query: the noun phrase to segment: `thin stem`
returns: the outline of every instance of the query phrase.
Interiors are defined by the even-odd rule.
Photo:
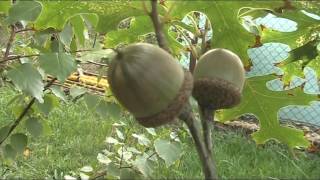
[[[205,177],[206,180],[213,179],[217,179],[217,177],[215,165],[214,161],[211,155],[207,150],[207,149],[202,140],[200,131],[196,128],[195,121],[196,121],[194,115],[193,116],[191,105],[188,103],[183,110],[183,111],[179,116],[179,118],[185,122],[188,127],[191,134],[194,140],[195,145],[198,153],[198,155],[202,164],[202,167]]]
[[[29,31],[35,31],[35,29],[33,28],[25,28],[27,29],[23,29],[15,31],[15,33],[19,33]]]
[[[107,67],[110,65],[102,63],[101,63],[88,60],[87,59],[86,61],[82,63],[86,64],[86,63],[90,64],[94,64],[94,65]],[[77,62],[82,62],[80,61],[79,61]]]
[[[27,113],[28,113],[32,106],[35,102],[36,99],[33,97],[29,102],[28,104],[21,113],[10,128],[6,136],[1,140],[0,145],[4,144],[3,143],[10,135],[20,123],[23,119]],[[44,88],[44,91],[48,89],[54,82],[57,79],[55,78],[53,79],[49,82],[48,83]]]
[[[93,49],[95,47],[98,33],[95,33],[94,40],[92,47]]]
[[[205,26],[204,30],[201,34],[201,40],[202,38],[201,47],[201,55],[205,53],[206,52],[208,48],[207,49],[207,45],[206,42],[207,44],[206,38],[209,28],[209,22],[207,18],[205,21]]]
[[[15,28],[12,24],[11,26],[11,33],[8,41],[7,44],[4,56],[2,61],[0,61],[0,63],[5,62],[6,62],[7,59],[9,55],[11,47],[12,47],[12,44],[15,38],[16,33],[15,32]]]
[[[123,158],[124,148],[126,143],[128,139],[128,135],[131,129],[130,127],[126,132],[125,134],[125,138],[123,142],[123,144],[121,148],[121,156],[119,165],[119,169],[124,168],[122,166],[123,160],[124,156]]]
[[[199,106],[200,111],[200,115],[202,124],[203,130],[204,141],[207,149],[210,155],[211,154],[212,156],[213,149],[212,151],[213,147],[212,132],[214,127],[213,125],[214,117],[214,113],[215,111],[210,110],[212,109],[203,108]]]
[[[33,54],[29,55],[24,55],[12,56],[8,57],[4,60],[0,62],[1,63],[3,63],[9,61],[17,60],[21,58],[31,57],[40,56],[40,54]]]
[[[149,155],[147,159],[149,159],[153,157],[155,154],[156,156],[156,152],[152,153],[151,155]]]
[[[160,21],[157,8],[157,0],[151,0],[151,11],[150,16],[153,23],[154,28],[155,32],[159,47],[160,47],[165,50],[171,54],[171,50],[168,48],[168,44],[166,40],[165,36],[162,30],[163,26],[163,25]]]

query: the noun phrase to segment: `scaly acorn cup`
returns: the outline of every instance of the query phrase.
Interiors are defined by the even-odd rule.
[[[213,110],[229,108],[233,107],[239,104],[241,99],[241,95],[245,80],[245,71],[242,62],[238,56],[232,52],[226,49],[212,49],[200,57],[199,61],[196,66],[194,73],[194,84],[193,95],[202,109],[206,109]]]
[[[157,46],[145,43],[137,43],[118,50],[117,54],[112,60],[108,72],[108,80],[112,92],[117,99],[128,111],[132,113],[140,124],[146,127],[156,127],[167,123],[174,120],[179,115],[191,94],[193,86],[193,77],[188,71],[184,71],[181,65],[168,53]]]

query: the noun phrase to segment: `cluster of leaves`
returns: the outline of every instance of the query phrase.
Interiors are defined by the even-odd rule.
[[[8,104],[12,111],[14,119],[2,120],[0,131],[0,140],[2,147],[3,156],[7,158],[14,158],[17,154],[22,152],[26,149],[28,140],[27,134],[30,134],[35,137],[49,131],[49,126],[45,120],[52,110],[62,102],[70,101],[74,101],[88,92],[85,88],[71,87],[67,93],[71,96],[66,96],[66,92],[58,85],[64,83],[71,73],[75,72],[77,68],[77,61],[84,61],[76,52],[82,48],[88,47],[90,32],[96,29],[99,17],[93,13],[79,12],[67,15],[65,21],[59,21],[55,28],[50,25],[42,25],[42,19],[46,17],[54,18],[50,16],[50,12],[46,12],[46,8],[56,5],[63,6],[65,5],[53,2],[44,3],[36,1],[19,1],[12,5],[10,1],[0,1],[0,12],[1,16],[0,21],[1,28],[5,31],[4,35],[6,42],[0,45],[6,51],[2,53],[1,66],[1,75],[5,80],[6,85],[10,86],[20,92]],[[111,100],[105,100],[89,94],[85,96],[88,107],[100,109],[98,112],[103,112],[104,118],[111,116],[119,116],[119,107]],[[93,56],[105,57],[111,52],[98,47],[92,51]],[[24,120],[23,128],[18,128],[18,132],[14,129]],[[90,104],[95,103],[97,100],[102,101],[96,107]],[[82,52],[81,56],[89,56]]]
[[[104,43],[104,48],[113,48],[120,45],[144,41],[146,36],[153,32],[152,24],[146,12],[150,7],[145,2],[135,1],[81,2],[75,1],[19,1],[12,5],[10,1],[0,1],[0,31],[4,31],[9,36],[0,39],[8,40],[9,44],[0,42],[1,48],[5,48],[5,53],[1,52],[4,58],[0,61],[2,76],[7,80],[5,84],[13,84],[14,88],[22,92],[12,101],[15,117],[18,121],[10,121],[0,129],[0,141],[5,140],[14,127],[19,124],[21,115],[25,118],[25,127],[30,134],[37,136],[46,128],[44,119],[59,102],[67,100],[61,88],[57,86],[46,86],[44,82],[57,78],[58,82],[63,83],[72,72],[76,71],[77,65],[78,51],[91,45],[90,38],[96,33],[105,34]],[[182,29],[182,33],[188,31],[195,37],[200,36],[199,28],[194,25],[182,22],[183,18],[191,12],[197,11],[205,14],[213,31],[209,46],[213,48],[224,48],[232,50],[240,56],[248,70],[253,66],[247,53],[247,48],[260,46],[268,42],[279,42],[287,44],[293,49],[290,58],[286,61],[295,63],[301,60],[316,67],[320,63],[314,63],[319,57],[319,20],[310,17],[301,11],[303,7],[310,8],[305,10],[315,11],[312,5],[306,6],[298,1],[294,3],[293,8],[284,6],[282,1],[260,1],[256,3],[249,1],[163,1],[160,7],[160,18],[164,25],[164,33],[174,54],[178,57],[183,53],[191,49],[197,49],[198,43],[192,44],[188,48],[177,40],[177,29]],[[232,119],[244,113],[254,113],[260,120],[261,129],[253,135],[257,143],[263,143],[270,139],[276,139],[287,144],[291,147],[308,145],[301,131],[280,126],[277,116],[278,109],[287,105],[300,104],[307,104],[313,100],[317,100],[317,96],[304,94],[300,88],[281,92],[273,92],[266,88],[266,82],[276,77],[269,75],[265,77],[254,77],[247,80],[242,103],[239,107],[221,112],[220,116],[222,121]],[[93,111],[103,116],[118,118],[120,109],[111,98],[101,98],[90,94],[84,95],[85,89],[73,88],[69,91],[73,98],[84,96],[89,108]],[[271,12],[279,17],[295,20],[298,24],[297,31],[286,33],[275,30],[262,25],[258,26],[250,21]],[[8,157],[14,157],[16,153],[24,150],[27,145],[27,137],[22,129],[19,133],[11,134],[10,141],[3,148],[4,155]],[[294,72],[303,71],[297,66],[296,71],[291,71],[290,64],[279,64],[284,70],[286,79],[290,79]],[[132,18],[129,27],[123,28],[118,23],[127,18]],[[106,57],[110,53],[98,46],[93,50]],[[85,58],[79,58],[81,63],[89,58],[102,58],[94,56],[94,52],[88,52]],[[23,115],[28,103],[30,107],[26,116]],[[145,156],[140,155],[140,163],[146,160]],[[244,10],[246,20],[243,15],[243,7],[251,7]],[[158,139],[157,143],[169,144]]]
[[[162,160],[168,168],[176,163],[182,155],[182,145],[177,132],[173,131],[170,133],[170,137],[164,134],[158,134],[154,128],[145,128],[141,134],[137,134],[137,132],[133,132],[131,127],[127,124],[121,121],[113,124],[111,134],[105,139],[106,149],[102,150],[102,152],[98,154],[97,159],[104,167],[102,170],[94,172],[93,168],[86,166],[82,168],[78,171],[64,177],[67,179],[79,177],[82,179],[95,178],[102,174],[111,179],[135,179],[148,178],[152,177],[153,171]],[[85,172],[83,169],[90,170]]]

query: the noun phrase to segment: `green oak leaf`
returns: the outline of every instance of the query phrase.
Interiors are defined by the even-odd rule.
[[[109,114],[109,116],[115,120],[116,120],[120,119],[121,111],[121,109],[119,105],[115,103],[112,103],[108,102],[107,106],[107,110]]]
[[[80,15],[78,15],[76,16],[71,18],[70,21],[73,27],[73,31],[77,40],[80,45],[84,45],[85,39],[84,32],[85,28],[85,24],[84,24],[83,20]]]
[[[35,28],[38,29],[46,29],[50,27],[60,30],[62,30],[69,18],[76,15],[80,13],[89,13],[88,6],[85,2],[73,1],[45,1],[41,3],[43,4],[43,9],[41,14],[35,23]],[[59,10],[59,13],[57,13],[57,10]]]
[[[25,122],[25,126],[29,133],[35,137],[37,137],[42,134],[43,130],[43,126],[41,122],[36,118],[33,117],[28,119]]]
[[[142,155],[138,155],[133,163],[134,167],[135,167],[146,177],[151,177],[152,173],[153,173],[154,165],[150,159],[148,158],[149,156],[145,153]]]
[[[26,135],[21,133],[19,133],[11,135],[10,139],[10,143],[11,145],[17,152],[22,153],[25,149],[27,145],[28,139]]]
[[[43,102],[43,94],[44,86],[41,75],[40,74],[32,65],[33,64],[25,63],[11,69],[7,74],[8,78],[11,79],[15,86],[20,90],[34,97],[41,103]]]
[[[255,36],[247,31],[242,25],[238,19],[237,14],[240,8],[244,7],[261,8],[268,8],[272,9],[278,7],[282,5],[282,1],[261,1],[257,2],[253,1],[206,1],[197,0],[199,1],[168,1],[168,6],[173,5],[172,13],[171,15],[173,19],[177,19],[181,20],[186,14],[192,11],[198,11],[203,13],[207,16],[211,23],[213,31],[213,36],[211,42],[211,48],[225,48],[230,50],[236,53],[241,59],[246,67],[250,67],[250,61],[247,52],[248,47],[251,47],[255,45]],[[266,14],[266,11],[259,11],[259,13],[254,13],[255,17]]]
[[[91,94],[87,94],[84,96],[84,100],[88,109],[92,111],[94,109],[97,107],[101,100],[101,98],[97,95]]]
[[[8,134],[10,130],[10,126],[3,126],[5,127],[1,127],[0,130],[0,142],[4,140]]]
[[[124,168],[120,170],[120,179],[127,179],[136,180],[143,179],[142,175],[138,172],[134,170],[128,168]]]
[[[307,64],[314,59],[319,55],[320,55],[320,53],[317,49],[317,44],[320,42],[317,40],[312,40],[314,41],[310,41],[303,45],[290,51],[290,57],[287,59],[286,59],[285,63],[290,63],[295,62],[299,60],[303,60],[305,64]]]
[[[102,118],[106,117],[110,116],[109,117],[114,119],[117,120],[120,118],[121,113],[121,109],[119,105],[117,104],[105,101],[103,98],[97,95],[91,94],[87,94],[84,96],[84,100],[88,109],[89,110],[96,113],[102,117]]]
[[[115,47],[120,44],[129,44],[143,41],[143,37],[147,34],[155,32],[154,31],[152,21],[151,22],[150,17],[145,15],[146,16],[136,16],[130,25],[131,26],[127,29],[122,29],[111,31],[106,34],[104,43],[106,48],[111,48]],[[174,38],[170,36],[168,32],[170,25],[171,24],[167,24],[163,27],[163,31],[166,38],[167,38],[169,47],[173,50],[173,54],[178,56],[182,49],[182,47]]]
[[[102,32],[108,32],[112,30],[116,30],[119,22],[124,19],[129,17],[136,16],[144,15],[145,13],[142,6],[142,1],[128,1],[122,0],[118,1],[114,0],[109,0],[111,1],[105,1],[102,3],[93,3],[89,4],[90,10],[93,10],[90,12],[97,13],[99,16],[99,21],[97,27],[97,31]],[[147,4],[150,2],[146,2]]]
[[[8,14],[9,10],[11,6],[11,1],[0,1],[0,13]]]
[[[3,154],[5,158],[15,159],[14,158],[16,157],[17,153],[17,152],[10,144],[6,144],[3,148]]]
[[[66,23],[61,33],[59,33],[59,36],[62,43],[69,48],[73,37],[74,34],[77,40],[80,45],[84,45],[85,39],[85,25],[92,27],[96,27],[98,22],[99,17],[96,14],[92,13],[87,13],[83,14],[77,14],[71,17],[69,20],[70,23]]]
[[[171,142],[167,140],[160,139],[156,139],[158,140],[155,140],[154,145],[156,151],[160,158],[162,158],[165,162],[167,167],[171,166],[171,165],[181,157],[182,153],[182,148],[180,144],[176,142]]]
[[[40,63],[40,67],[47,73],[57,78],[60,82],[64,82],[67,77],[73,72],[76,70],[76,64],[74,59],[73,56],[63,53],[48,53],[44,54],[41,54],[39,58]]]
[[[89,26],[95,28],[98,24],[99,20],[99,16],[95,13],[87,13],[83,14],[80,14],[80,15],[87,26]]]
[[[303,69],[302,64],[302,62],[293,62],[291,63],[284,65],[286,66],[281,66],[281,70],[282,69],[284,73],[281,78],[281,79],[287,87],[289,85],[291,81],[294,76],[303,77],[304,77]]]
[[[318,99],[316,95],[305,94],[299,87],[297,88],[285,91],[272,91],[266,88],[266,82],[267,82],[275,78],[269,74],[269,76],[257,77],[247,79],[245,85],[243,92],[242,102],[238,106],[234,108],[222,111],[220,118],[222,122],[232,119],[246,113],[252,113],[259,119],[260,123],[260,130],[252,135],[258,144],[263,143],[271,139],[275,139],[281,142],[287,144],[291,148],[297,146],[301,146],[305,147],[309,145],[308,140],[304,139],[302,131],[286,127],[280,126],[279,121],[277,115],[279,109],[286,106],[291,105],[307,105],[311,101]]]
[[[70,23],[67,23],[64,27],[64,28],[59,34],[60,41],[67,47],[69,48],[74,34],[72,27]]]
[[[309,67],[313,69],[317,74],[319,78],[320,76],[320,55],[318,56],[313,60],[309,63],[308,62],[307,67]]]
[[[42,5],[40,2],[34,1],[17,1],[9,10],[9,15],[7,20],[9,24],[12,24],[18,21],[24,20],[25,21],[35,21],[38,17],[40,14],[42,9]]]
[[[61,87],[59,86],[53,85],[55,86],[51,86],[50,89],[55,96],[56,96],[65,102],[67,101],[67,98]]]
[[[121,20],[131,16],[144,14],[141,1],[119,1],[111,0],[109,1],[100,1],[99,3],[95,2],[85,1],[82,2],[78,1],[46,1],[42,2],[43,6],[42,12],[40,16],[37,20],[35,24],[35,29],[45,29],[49,27],[52,27],[56,29],[62,30],[65,24],[69,19],[69,18],[79,14],[96,13],[98,16],[99,21],[95,20],[95,18],[86,16],[84,18],[85,20],[89,20],[92,25],[97,25],[96,30],[99,32],[105,32],[116,29],[118,24]],[[60,11],[57,14],[57,8]]]
[[[96,62],[101,62],[102,59],[111,59],[115,54],[113,50],[109,49],[96,49],[98,50],[93,50],[89,52],[83,52],[78,54],[81,54],[81,57],[77,58],[82,62],[87,62],[88,60]]]
[[[273,30],[267,29],[265,28],[262,33],[262,41],[263,43],[274,42],[278,42],[283,43],[288,45],[293,49],[302,46],[297,43],[298,42],[302,41],[301,40],[306,38],[305,35],[307,35],[312,32],[313,29],[318,27],[320,21],[309,17],[300,11],[301,8],[298,7],[296,10],[284,11],[286,12],[279,14],[281,13],[275,14],[279,17],[288,19],[296,22],[297,24],[297,30],[292,32],[281,32]]]
[[[59,106],[59,101],[56,96],[50,94],[46,94],[44,97],[44,102],[42,103],[36,102],[35,104],[36,106],[40,111],[42,113],[46,116],[48,116],[51,111],[55,108]]]
[[[82,95],[86,93],[88,91],[86,89],[81,87],[74,86],[70,88],[70,94],[72,98],[75,98]]]
[[[105,47],[114,47],[121,43],[124,44],[128,44],[136,42],[140,41],[139,40],[139,36],[153,31],[153,26],[149,16],[138,16],[140,17],[135,17],[132,21],[130,25],[130,28],[126,29],[121,29],[112,31],[107,33],[105,40]]]

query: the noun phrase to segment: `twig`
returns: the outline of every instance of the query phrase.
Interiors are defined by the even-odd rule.
[[[35,29],[33,28],[25,28],[27,29],[23,29],[15,31],[15,33],[19,33],[29,31],[35,31]]]
[[[201,55],[205,53],[207,51],[206,38],[207,33],[209,29],[209,22],[206,18],[205,23],[205,27],[203,32],[201,32],[201,40],[202,38],[201,47]]]
[[[0,64],[9,61],[17,60],[21,58],[32,57],[40,56],[40,54],[32,54],[30,55],[20,55],[8,57],[5,60],[1,61],[0,60]],[[88,63],[100,66],[108,67],[108,64],[101,63],[88,60],[85,62],[83,63]],[[91,50],[79,50],[77,51],[74,52],[80,52],[89,51]],[[82,61],[78,60],[76,61],[80,62]]]
[[[7,59],[0,62],[1,63],[3,63],[8,61],[17,60],[21,58],[31,57],[40,56],[40,54],[33,54],[29,55],[24,55],[12,56],[5,58]]]
[[[19,124],[22,120],[24,117],[28,112],[30,110],[36,99],[36,98],[33,97],[28,104],[21,113],[10,128],[6,136],[1,140],[0,145],[4,144],[3,143],[10,135]],[[48,89],[54,82],[57,79],[55,78],[53,79],[49,82],[48,83],[44,88],[44,91]]]
[[[84,74],[87,75],[100,77],[105,78],[107,78],[107,76],[103,75],[90,72],[86,71],[83,71]]]
[[[194,70],[196,65],[197,57],[192,50],[190,50],[190,55],[189,66],[189,70],[193,75]]]
[[[84,62],[80,61],[82,60],[77,60],[77,62],[79,62],[83,64],[87,64],[85,63],[89,64],[93,64],[99,66],[107,67],[110,65],[107,64],[96,62],[88,60],[87,60]]]
[[[156,152],[153,152],[152,154],[147,157],[147,159],[149,159],[155,155],[156,155]]]
[[[151,0],[151,13],[149,14],[153,23],[154,28],[155,32],[159,47],[160,47],[165,50],[171,54],[171,50],[169,49],[168,44],[166,40],[165,36],[162,30],[163,26],[163,25],[160,21],[157,8],[157,0]]]
[[[81,49],[83,50],[70,51],[70,53],[83,52],[87,52],[94,51],[94,49]]]
[[[120,167],[119,169],[132,168],[134,167],[132,166],[122,166],[124,167]]]
[[[95,47],[98,33],[95,33],[94,39],[92,47],[93,49]]]
[[[200,132],[196,127],[195,122],[196,121],[194,115],[193,116],[191,105],[188,103],[183,110],[183,111],[179,116],[179,118],[185,122],[188,127],[191,134],[194,140],[199,157],[202,164],[202,168],[205,175],[205,180],[212,179],[217,179],[215,164],[211,154],[208,153],[206,146],[205,146],[201,137]]]
[[[7,44],[5,52],[3,59],[0,63],[5,62],[7,59],[9,55],[11,47],[12,47],[12,43],[13,43],[16,33],[15,32],[15,28],[12,24],[10,27],[11,27],[11,33],[8,41]]]

